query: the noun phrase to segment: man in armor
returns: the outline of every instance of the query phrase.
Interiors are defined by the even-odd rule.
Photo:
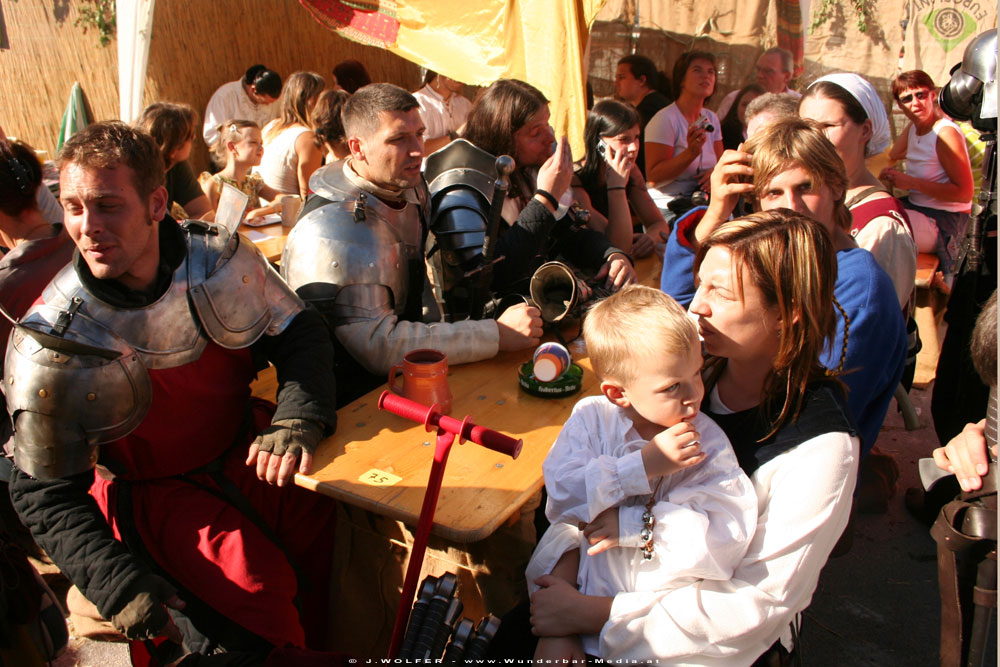
[[[389,368],[411,349],[432,348],[444,351],[453,365],[489,358],[498,352],[537,346],[542,329],[538,309],[523,304],[509,308],[495,320],[423,323],[423,300],[426,271],[422,251],[427,235],[428,194],[421,172],[424,127],[415,97],[395,85],[379,83],[360,88],[343,107],[342,116],[352,156],[316,171],[309,183],[315,194],[307,201],[285,247],[281,263],[283,277],[302,298],[319,308],[333,332],[337,349],[338,403],[342,405],[383,383]]]
[[[176,222],[166,214],[163,162],[151,137],[120,122],[94,124],[71,137],[60,152],[60,182],[66,229],[78,248],[71,263],[58,273],[10,336],[3,383],[14,428],[15,466],[9,488],[14,506],[40,545],[105,618],[131,640],[169,637],[170,660],[186,652],[243,651],[258,657],[305,646],[323,631],[335,506],[327,499],[289,484],[296,470],[308,472],[316,443],[335,428],[332,346],[321,319],[282,282],[253,245],[224,226],[196,221]],[[267,360],[275,363],[279,382],[277,408],[252,402],[248,383]]]

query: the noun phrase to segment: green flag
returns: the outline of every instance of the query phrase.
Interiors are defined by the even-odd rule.
[[[74,82],[66,109],[63,115],[57,145],[57,151],[62,148],[63,143],[77,131],[85,127],[90,123],[84,105],[82,89],[78,82]]]

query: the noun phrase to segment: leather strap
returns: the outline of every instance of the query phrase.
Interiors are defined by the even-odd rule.
[[[963,663],[963,647],[967,639],[964,635],[963,615],[972,612],[962,608],[958,579],[957,554],[962,553],[975,557],[996,560],[996,506],[997,498],[995,494],[978,498],[975,504],[962,500],[954,500],[943,507],[931,529],[931,535],[937,543],[939,589],[941,600],[941,626],[940,649],[941,667],[960,667]],[[976,587],[973,592],[973,601],[976,606],[995,607],[997,591]]]
[[[880,192],[887,192],[887,190],[880,186],[870,186],[849,199],[844,205],[849,209],[861,202],[865,199],[873,194]]]

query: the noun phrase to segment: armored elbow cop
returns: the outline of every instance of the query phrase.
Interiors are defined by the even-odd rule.
[[[4,363],[4,388],[14,429],[15,464],[39,480],[64,477],[91,469],[97,462],[97,447],[128,435],[143,421],[149,409],[152,392],[148,369],[172,368],[198,360],[210,340],[227,349],[244,349],[265,334],[278,335],[304,307],[301,301],[283,282],[251,243],[236,233],[230,238],[223,228],[202,223],[181,225],[187,233],[187,257],[175,272],[169,290],[155,302],[142,308],[122,309],[99,300],[84,288],[72,264],[64,268],[43,291],[43,304],[32,307],[12,331]]]

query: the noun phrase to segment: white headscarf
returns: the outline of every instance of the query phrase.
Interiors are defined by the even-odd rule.
[[[816,80],[812,85],[821,81],[828,81],[841,87],[851,94],[860,104],[864,109],[872,124],[872,135],[866,146],[866,157],[876,155],[884,151],[890,143],[890,134],[888,118],[883,102],[874,88],[866,79],[854,73],[841,72],[826,75]]]

